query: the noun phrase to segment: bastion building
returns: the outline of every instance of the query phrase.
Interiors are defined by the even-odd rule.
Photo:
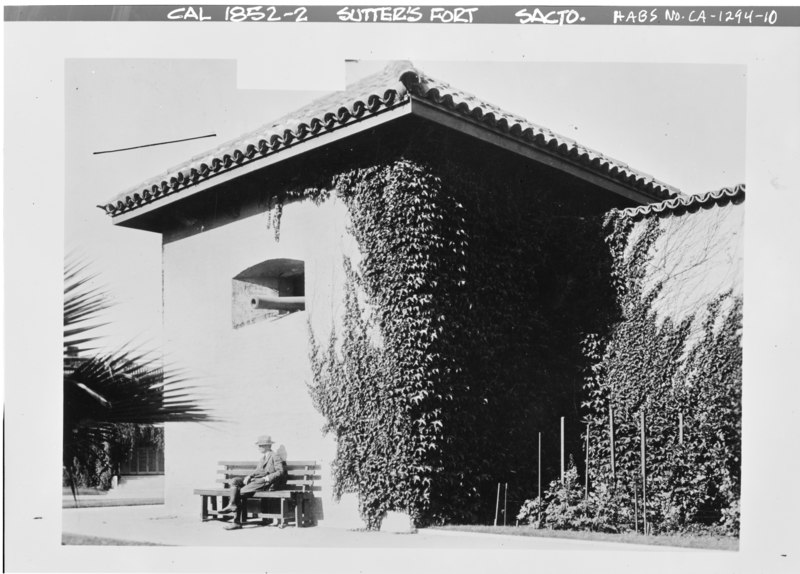
[[[343,319],[346,259],[358,265],[361,255],[345,204],[336,193],[305,197],[302,189],[326,184],[348,169],[396,161],[411,154],[429,158],[432,165],[447,164],[446,174],[469,168],[510,188],[508,198],[494,190],[485,201],[514,203],[509,209],[526,213],[532,227],[542,218],[600,218],[611,209],[627,209],[640,220],[659,217],[668,230],[685,230],[685,218],[710,218],[725,245],[704,268],[708,294],[701,287],[691,290],[699,302],[727,288],[741,289],[741,241],[743,188],[739,187],[688,197],[663,182],[430,77],[407,62],[396,62],[375,74],[150,179],[110,200],[104,208],[114,224],[160,234],[163,239],[163,307],[164,355],[187,370],[203,388],[220,423],[165,425],[165,503],[177,512],[200,512],[193,488],[214,484],[217,461],[253,458],[255,437],[269,432],[287,459],[320,461],[323,467],[320,500],[326,522],[357,525],[358,515],[355,497],[347,495],[338,503],[332,499],[330,465],[336,454],[335,437],[321,433],[326,421],[316,409],[308,390],[313,379],[309,334],[323,346]],[[569,279],[546,288],[537,280],[537,297],[583,292]],[[515,259],[504,259],[512,280],[524,281],[526,255],[522,250]],[[505,348],[519,337],[517,328],[499,332],[489,343]],[[496,269],[475,274],[481,277],[503,272]],[[586,317],[571,319],[577,330]],[[517,244],[509,236],[504,253]],[[510,361],[498,350],[498,363]],[[692,228],[702,236],[705,223]],[[498,236],[508,233],[499,222]]]

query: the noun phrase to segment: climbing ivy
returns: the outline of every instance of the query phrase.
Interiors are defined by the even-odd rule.
[[[391,386],[396,368],[391,357],[370,340],[368,323],[358,303],[355,272],[346,260],[345,314],[340,335],[332,333],[326,349],[320,348],[312,335],[312,361],[315,385],[312,391],[315,405],[328,419],[324,431],[336,433],[337,441],[337,456],[332,468],[335,496],[339,497],[346,492],[358,492],[361,513],[370,529],[379,527],[381,518],[389,509],[402,508],[414,511],[425,507],[426,492],[419,479],[421,469],[414,455],[412,443],[401,439],[413,436],[403,394]]]
[[[621,505],[631,507],[636,496],[641,504],[640,414],[644,411],[646,422],[647,511],[649,524],[657,530],[673,531],[720,522],[727,532],[738,534],[738,504],[740,485],[741,417],[741,338],[742,300],[728,292],[717,295],[700,314],[700,331],[692,337],[692,326],[699,320],[693,313],[678,323],[660,315],[656,302],[663,283],[648,284],[647,270],[653,246],[662,232],[656,217],[642,223],[634,238],[632,221],[623,212],[611,212],[607,218],[608,244],[614,259],[613,275],[622,318],[605,334],[586,337],[585,354],[594,361],[586,381],[586,420],[591,423],[590,444],[593,461],[588,471],[593,487],[616,497]],[[615,469],[611,468],[610,411],[614,411]],[[614,526],[622,530],[635,528],[629,509]],[[683,443],[679,433],[679,415],[683,415]]]
[[[556,443],[558,415],[578,412],[581,394],[581,334],[604,323],[613,290],[603,269],[611,266],[602,238],[602,221],[594,215],[606,209],[599,202],[569,203],[569,192],[558,187],[560,183],[521,161],[509,166],[507,156],[461,147],[462,155],[456,162],[442,145],[388,151],[383,155],[334,173],[326,181],[300,182],[288,197],[322,198],[334,192],[348,207],[352,231],[362,257],[357,267],[346,264],[347,290],[344,322],[325,345],[312,338],[313,383],[310,392],[338,443],[334,471],[337,493],[358,492],[362,515],[370,527],[377,527],[386,510],[408,511],[417,524],[484,521],[493,514],[497,481],[535,484],[535,437],[538,429]],[[578,432],[572,433],[570,447],[578,449]]]
[[[268,206],[266,221],[266,228],[273,230],[274,239],[277,243],[280,239],[280,230],[284,201],[283,193],[282,194],[271,197]]]
[[[648,516],[660,528],[724,519],[729,526],[737,523],[738,483],[741,301],[729,294],[720,297],[706,311],[701,335],[692,335],[695,316],[674,322],[655,312],[662,285],[648,280],[648,260],[660,232],[655,222],[636,225],[622,212],[610,212],[610,198],[521,159],[436,132],[409,139],[378,138],[357,154],[323,156],[312,174],[298,165],[289,183],[273,180],[276,198],[270,217],[277,231],[281,205],[301,198],[322,202],[335,194],[346,206],[361,258],[343,262],[346,280],[343,319],[324,341],[311,335],[312,382],[309,391],[338,447],[333,467],[336,494],[356,492],[366,525],[376,529],[387,511],[407,511],[418,525],[447,522],[490,522],[494,514],[497,482],[509,483],[509,499],[523,499],[536,483],[536,436],[543,433],[543,484],[558,476],[559,417],[567,418],[566,447],[584,473],[582,428],[590,421],[592,503],[585,507],[599,509],[591,527],[616,531],[634,527],[633,501],[640,496],[638,413],[644,408],[648,422]],[[616,423],[616,480],[611,480],[607,426],[612,404]],[[676,445],[676,409],[684,409],[684,445]]]
[[[341,361],[337,357],[334,335],[323,358],[316,349],[314,398],[337,436],[338,448],[335,473],[338,491],[357,490],[363,514],[370,528],[379,526],[381,517],[387,510],[406,510],[419,522],[427,518],[434,504],[434,478],[443,471],[442,448],[446,403],[455,400],[451,377],[461,369],[447,348],[448,289],[460,290],[465,284],[466,239],[463,228],[462,206],[443,193],[441,181],[416,164],[404,160],[342,174],[332,184],[350,210],[354,234],[363,255],[359,276],[347,264],[346,312],[342,332]],[[370,329],[357,305],[356,282],[367,293],[382,340],[380,348],[366,336]],[[360,428],[356,421],[366,421]]]

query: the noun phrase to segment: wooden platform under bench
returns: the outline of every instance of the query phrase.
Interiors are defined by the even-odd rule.
[[[313,461],[286,461],[287,472],[285,484],[278,490],[267,490],[255,492],[246,502],[247,507],[243,519],[243,523],[273,519],[282,529],[289,520],[297,527],[316,524],[317,516],[314,510],[314,493],[321,490],[320,486],[314,483],[320,480],[320,465]],[[243,478],[255,471],[257,463],[253,461],[220,461],[217,482],[223,485],[220,487],[194,490],[194,494],[200,495],[202,504],[201,517],[203,521],[232,518],[234,514],[223,514],[218,511],[227,506],[234,491],[229,487],[235,477]]]

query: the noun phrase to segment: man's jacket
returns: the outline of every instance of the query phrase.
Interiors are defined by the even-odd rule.
[[[268,451],[258,464],[255,471],[251,475],[251,483],[262,484],[271,484],[281,482],[286,473],[285,465],[281,459],[272,452]]]

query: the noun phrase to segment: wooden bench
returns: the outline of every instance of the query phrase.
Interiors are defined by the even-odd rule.
[[[275,519],[281,529],[286,525],[287,520],[292,521],[298,527],[317,523],[313,507],[314,493],[322,489],[314,483],[320,479],[320,465],[313,461],[286,461],[287,474],[284,485],[278,490],[256,492],[246,502],[246,507],[242,521],[246,523],[254,519],[260,521],[267,519]],[[235,477],[243,478],[255,471],[257,463],[249,461],[220,461],[217,482],[222,483],[222,487],[194,490],[194,494],[201,496],[202,506],[201,516],[203,521],[218,519],[228,519],[234,516],[230,513],[224,514],[219,511],[227,505],[234,491],[229,486]],[[267,508],[273,500],[279,502],[279,510],[271,510]]]

